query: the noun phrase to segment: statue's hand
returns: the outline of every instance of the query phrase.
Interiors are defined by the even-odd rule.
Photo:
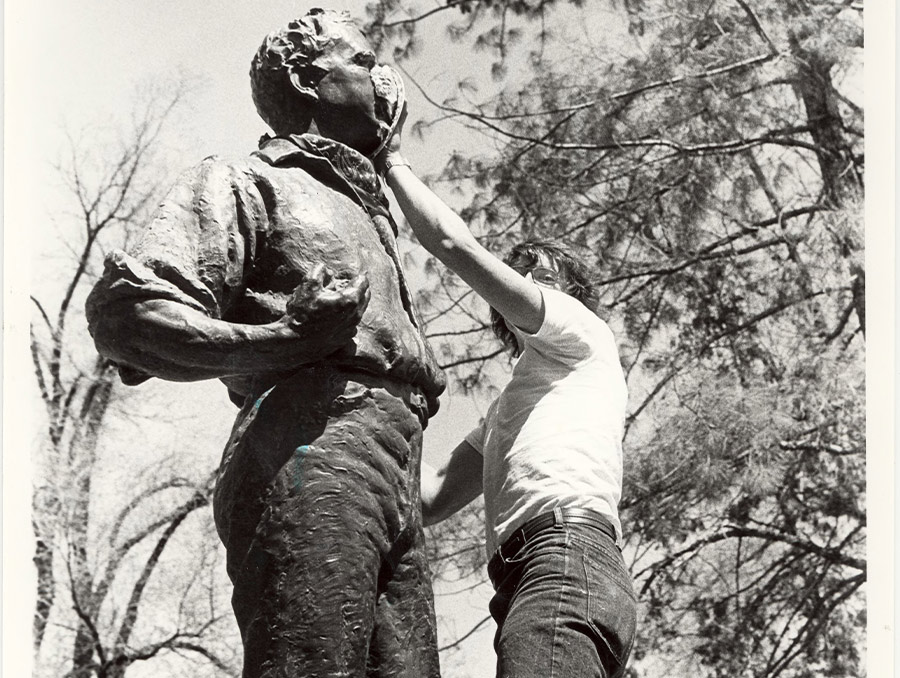
[[[368,303],[370,296],[368,280],[363,275],[353,276],[347,273],[334,274],[322,264],[317,264],[307,278],[297,286],[287,304],[287,312],[283,319],[293,331],[305,339],[337,348],[349,341],[355,334],[357,325]]]

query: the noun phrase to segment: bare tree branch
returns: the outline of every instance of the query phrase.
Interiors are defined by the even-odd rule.
[[[831,293],[830,288],[809,293],[774,305],[768,309],[757,314],[740,324],[716,334],[707,340],[703,345],[681,364],[674,367],[659,381],[636,409],[626,419],[626,433],[634,421],[667,384],[683,370],[686,364],[696,361],[717,342],[724,338],[743,331],[752,326],[795,305],[802,303],[821,295]]]
[[[776,46],[764,29],[759,19],[755,13],[745,0],[735,0],[737,2],[749,17],[757,33],[769,46],[771,55],[778,55],[778,50]]]
[[[482,325],[454,331],[447,331],[430,333],[426,335],[428,339],[433,339],[452,336],[463,336],[482,332],[488,329],[488,325],[482,323]]]
[[[461,365],[479,362],[484,362],[505,352],[505,348],[501,347],[487,354],[463,358],[440,365],[440,368],[444,370],[453,368]]]
[[[209,497],[198,492],[192,499],[181,506],[174,514],[168,526],[159,538],[151,554],[148,558],[137,581],[132,588],[130,597],[125,609],[125,614],[118,633],[114,646],[119,653],[126,647],[138,618],[140,602],[145,588],[170,538],[188,515],[198,508],[209,504]]]
[[[438,13],[454,8],[464,3],[467,0],[446,0],[445,3],[433,9],[426,11],[415,17],[388,22],[375,22],[372,26],[383,28],[391,28],[399,26],[414,24],[418,23],[427,18]]]
[[[95,651],[101,664],[106,663],[106,652],[101,639],[99,631],[96,626],[94,620],[81,604],[80,597],[76,588],[73,584],[71,588],[71,595],[73,602],[73,607],[80,620],[86,628],[93,642],[94,651]]]
[[[212,651],[198,644],[180,640],[176,640],[171,643],[172,650],[184,650],[198,654],[205,658],[217,668],[224,673],[235,678],[239,678],[240,673]]]
[[[42,398],[47,406],[50,407],[52,402],[52,396],[49,390],[44,373],[44,368],[43,357],[40,353],[40,346],[35,336],[33,324],[31,330],[30,350],[37,382]],[[51,413],[50,422],[50,430],[53,431],[53,418]]]
[[[468,632],[454,641],[438,648],[438,652],[442,652],[458,646],[475,633],[488,622],[492,620],[492,616],[488,615],[475,624]]]
[[[844,554],[841,549],[828,548],[783,532],[772,530],[762,530],[734,524],[727,524],[707,536],[699,538],[660,561],[652,564],[636,574],[635,579],[650,573],[642,587],[642,595],[647,593],[655,580],[663,571],[685,557],[693,554],[710,545],[730,539],[755,538],[769,542],[782,543],[806,553],[814,554],[829,562],[859,570],[864,577],[867,568],[865,561]]]

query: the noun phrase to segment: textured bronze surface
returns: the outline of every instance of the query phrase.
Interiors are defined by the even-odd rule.
[[[279,52],[282,67],[254,77],[254,100],[279,136],[263,139],[257,152],[238,162],[209,158],[179,178],[152,222],[129,252],[113,252],[87,303],[88,323],[99,352],[117,362],[124,382],[136,384],[152,376],[179,381],[220,378],[240,408],[220,469],[214,503],[216,524],[227,551],[228,572],[234,584],[233,606],[244,641],[244,676],[410,676],[438,676],[433,599],[424,549],[418,492],[422,431],[445,384],[422,333],[396,252],[395,225],[367,154],[382,142],[396,109],[377,98],[370,73],[375,64],[359,57],[362,39],[340,14],[314,11],[288,29],[301,47],[312,39],[318,54],[305,60]],[[278,104],[306,102],[295,117],[264,113],[275,98]],[[253,65],[274,59],[266,44],[284,45],[283,37],[268,37]],[[319,134],[306,133],[313,120]]]

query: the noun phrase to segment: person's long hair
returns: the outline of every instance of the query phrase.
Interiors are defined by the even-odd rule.
[[[563,285],[563,291],[579,301],[593,313],[597,313],[599,298],[598,289],[591,268],[583,261],[563,246],[556,243],[545,241],[531,240],[520,243],[513,247],[504,259],[505,263],[513,267],[529,267],[539,264],[542,255],[552,261],[557,268]],[[518,348],[515,337],[506,324],[501,314],[491,307],[490,314],[492,331],[506,348],[517,354]]]

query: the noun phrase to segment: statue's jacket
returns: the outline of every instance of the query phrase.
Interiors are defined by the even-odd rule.
[[[319,502],[332,495],[329,483],[345,483],[350,465],[360,465],[351,491],[362,502],[361,488],[383,487],[369,499],[378,510],[357,509],[357,521],[383,526],[386,551],[404,535],[421,531],[418,507],[418,471],[422,428],[434,412],[445,381],[423,334],[400,263],[395,241],[396,228],[371,161],[345,146],[314,135],[264,138],[257,153],[234,162],[210,157],[179,178],[151,222],[128,252],[114,251],[106,258],[104,274],[87,299],[87,319],[100,351],[122,356],[102,342],[129,342],[127,334],[95,331],[121,305],[159,299],[186,305],[216,319],[243,324],[266,324],[281,319],[296,287],[318,263],[340,276],[365,275],[371,296],[351,341],[316,363],[284,366],[284,370],[222,379],[240,410],[219,469],[214,506],[217,528],[228,552],[228,571],[235,584],[235,612],[243,625],[263,599],[260,552],[270,564],[293,534],[306,534],[305,517],[323,510]],[[123,381],[132,384],[171,373],[163,345],[118,365]],[[295,467],[301,460],[307,482],[299,495]],[[183,379],[192,379],[188,365]]]
[[[89,326],[102,322],[108,304],[119,300],[165,299],[184,304],[217,319],[244,324],[263,324],[280,319],[296,286],[316,264],[324,264],[331,272],[366,276],[371,296],[353,339],[346,346],[323,360],[330,367],[370,374],[413,387],[423,395],[428,416],[434,413],[445,382],[426,340],[401,267],[395,241],[396,227],[371,162],[351,148],[313,134],[262,138],[258,152],[234,162],[210,157],[181,176],[162,204],[156,217],[127,254],[118,250],[107,257],[104,275],[89,297],[87,307]],[[287,378],[300,366],[286,365],[284,372],[223,378],[237,405]],[[118,366],[124,382],[137,384],[153,375],[154,355],[139,364]]]
[[[183,304],[216,319],[243,324],[266,324],[283,317],[296,286],[320,263],[337,275],[365,275],[371,296],[351,340],[335,352],[311,364],[285,365],[283,371],[222,379],[240,409],[218,470],[213,508],[217,529],[227,552],[227,569],[234,586],[233,607],[245,641],[245,657],[265,657],[278,633],[304,638],[323,632],[316,624],[341,624],[350,601],[359,601],[362,578],[394,570],[424,610],[420,626],[432,615],[420,511],[419,481],[422,429],[435,410],[445,381],[427,344],[400,265],[387,202],[370,162],[349,148],[314,135],[265,139],[253,155],[233,163],[211,157],[179,178],[153,220],[129,252],[113,252],[107,257],[104,274],[87,300],[88,323],[102,352],[130,357],[118,367],[125,383],[138,383],[153,376],[173,375],[165,346],[154,346],[152,351],[124,352],[100,344],[129,340],[121,331],[97,331],[121,326],[106,317],[125,306],[158,299]],[[300,610],[293,622],[275,627],[257,620],[280,620],[286,609]]]

